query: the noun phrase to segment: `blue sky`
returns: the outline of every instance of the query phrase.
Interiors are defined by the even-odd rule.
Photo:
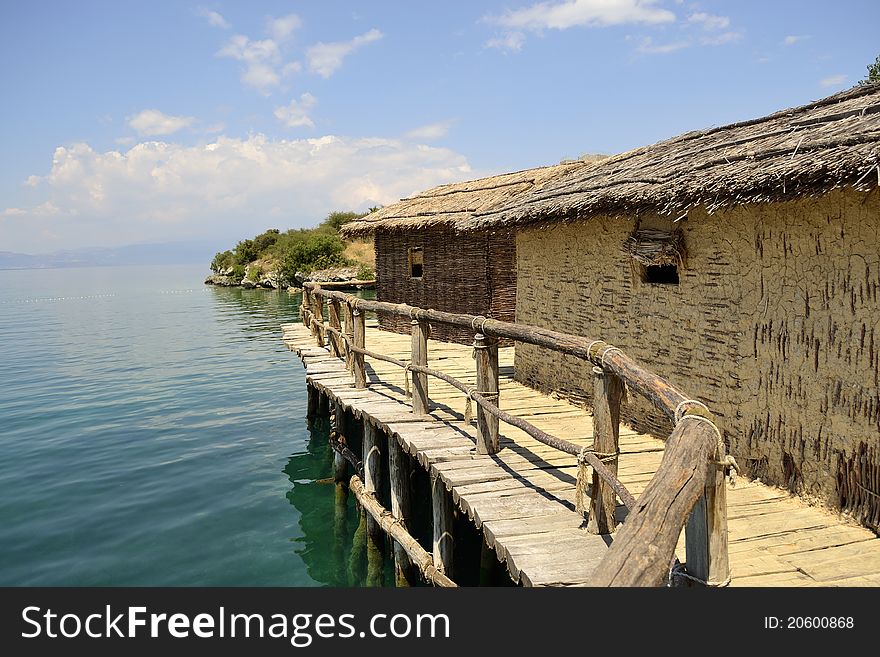
[[[548,164],[587,153],[615,153],[691,130],[749,118],[819,98],[856,84],[879,53],[879,2],[608,0],[393,2],[162,2],[31,2],[0,5],[2,103],[0,115],[0,251],[45,252],[65,248],[206,238],[232,242],[270,227],[285,228],[312,225],[333,209],[366,209],[441,183]]]

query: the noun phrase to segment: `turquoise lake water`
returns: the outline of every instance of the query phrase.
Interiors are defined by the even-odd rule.
[[[332,474],[326,423],[307,427],[304,372],[297,358],[282,345],[279,325],[298,318],[299,294],[202,286],[206,269],[198,265],[9,271],[0,271],[0,496],[0,585],[297,586],[356,584],[347,572],[347,547],[334,541],[334,488],[318,481]]]

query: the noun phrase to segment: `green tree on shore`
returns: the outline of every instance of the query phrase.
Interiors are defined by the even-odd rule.
[[[274,227],[252,238],[239,241],[233,249],[217,253],[211,263],[211,269],[215,274],[233,268],[232,278],[243,277],[247,266],[258,260],[273,263],[274,271],[291,282],[297,272],[309,273],[314,270],[350,264],[343,255],[346,246],[338,234],[340,228],[350,221],[362,217],[365,213],[334,211],[324,218],[317,227],[308,229],[292,229],[282,232]]]
[[[875,61],[866,67],[868,72],[864,79],[860,81],[860,85],[874,84],[880,82],[880,56],[879,54]]]

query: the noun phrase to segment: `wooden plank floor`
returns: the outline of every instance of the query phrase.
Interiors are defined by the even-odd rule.
[[[391,364],[367,358],[368,390],[355,390],[342,362],[314,343],[315,339],[301,323],[282,325],[284,343],[304,360],[307,380],[360,418],[365,415],[401,444],[426,470],[442,479],[459,509],[483,530],[486,540],[506,566],[514,580],[530,586],[584,585],[607,549],[607,539],[584,532],[580,516],[574,510],[575,458],[544,445],[518,429],[501,423],[501,452],[488,457],[475,454],[475,426],[464,422],[465,395],[441,381],[429,377],[430,417],[416,420],[410,412],[410,402],[404,395],[404,371]],[[731,586],[880,586],[880,538],[840,514],[813,507],[779,489],[741,479],[728,491]],[[501,408],[525,419],[546,432],[585,446],[592,444],[592,419],[587,410],[566,401],[555,399],[513,381],[513,348],[499,350]],[[665,443],[621,425],[619,478],[637,498],[660,464]],[[469,347],[430,340],[428,365],[473,386],[476,368]],[[367,349],[408,361],[411,337],[378,330],[374,322],[367,322]],[[682,536],[677,553],[682,562],[685,557]]]

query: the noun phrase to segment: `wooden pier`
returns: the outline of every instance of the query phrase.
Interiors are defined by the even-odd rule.
[[[354,491],[371,509],[373,535],[382,528],[396,532],[395,559],[400,568],[416,565],[427,579],[442,585],[454,582],[452,514],[464,514],[481,533],[488,555],[504,565],[512,580],[527,586],[635,585],[664,582],[672,569],[679,583],[744,586],[880,585],[880,541],[873,533],[838,514],[808,505],[784,491],[741,479],[733,488],[725,480],[723,467],[710,467],[693,501],[685,510],[672,508],[669,514],[682,516],[677,528],[651,528],[659,537],[673,533],[670,549],[686,568],[666,555],[643,559],[637,533],[650,524],[643,513],[611,533],[628,512],[621,500],[663,499],[668,486],[661,467],[667,443],[618,425],[615,409],[620,392],[616,372],[625,371],[627,364],[612,367],[607,349],[596,372],[597,400],[608,394],[594,413],[569,402],[544,395],[513,380],[513,348],[484,349],[482,332],[473,347],[430,340],[414,318],[412,336],[381,331],[352,305],[339,304],[345,295],[314,289],[304,299],[305,322],[283,325],[283,340],[304,362],[313,413],[323,398],[339,417],[344,413],[364,424],[363,454],[348,454],[363,470],[352,481]],[[431,476],[434,545],[419,546],[406,532],[408,502],[400,482],[403,453]],[[646,579],[615,580],[606,573],[615,556],[610,548],[619,541],[628,563],[657,573]],[[392,465],[382,468],[391,477],[392,510],[383,512],[375,500],[380,456]],[[579,446],[579,454],[563,453],[542,435],[564,437],[559,443]],[[605,483],[604,464],[623,487],[622,495]],[[587,514],[578,510],[577,488],[589,493]],[[505,423],[498,425],[498,416],[521,418],[527,430]],[[418,368],[445,374],[449,381],[429,377]],[[321,295],[330,299],[328,322],[324,322],[324,306]],[[676,430],[690,424],[700,429],[711,422],[680,422]],[[714,464],[719,455],[707,453],[700,457]],[[689,516],[687,535],[680,530]],[[590,466],[586,455],[601,462]],[[500,413],[487,413],[496,403]]]

